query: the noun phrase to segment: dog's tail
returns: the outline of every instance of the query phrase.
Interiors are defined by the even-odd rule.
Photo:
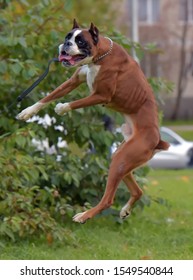
[[[161,140],[160,140],[158,144],[155,148],[157,150],[168,150],[168,149],[170,145],[168,142]]]

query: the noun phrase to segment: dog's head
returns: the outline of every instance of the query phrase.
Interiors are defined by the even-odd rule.
[[[97,51],[97,45],[99,38],[99,32],[96,26],[95,27],[93,23],[92,22],[89,29],[81,29],[75,19],[74,20],[72,30],[66,35],[64,43],[59,46],[59,61],[63,63],[64,66],[72,67],[91,63],[93,58]]]

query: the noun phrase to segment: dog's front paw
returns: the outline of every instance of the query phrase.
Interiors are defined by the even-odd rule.
[[[20,120],[22,120],[26,121],[39,112],[40,110],[46,106],[47,105],[40,102],[38,102],[33,105],[29,107],[28,107],[18,114],[16,118]]]
[[[26,121],[32,117],[33,115],[33,111],[32,113],[31,107],[29,107],[25,109],[18,114],[16,118],[19,120],[23,120]]]
[[[85,212],[79,213],[74,216],[73,219],[74,222],[77,222],[82,224],[85,223],[88,218],[86,214],[87,212],[86,210]]]
[[[66,113],[71,110],[70,104],[68,103],[58,103],[55,108],[55,112],[59,115],[61,116],[65,114]]]

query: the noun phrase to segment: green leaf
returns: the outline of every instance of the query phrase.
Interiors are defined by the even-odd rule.
[[[19,39],[18,37],[18,42],[22,47],[26,48],[27,46],[26,39],[24,37],[20,37]]]
[[[26,138],[21,135],[18,135],[15,140],[16,140],[16,142],[18,145],[19,146],[22,148],[25,146],[26,142]]]
[[[6,72],[7,70],[7,65],[5,61],[1,61],[0,64],[0,73],[2,73],[2,74]]]
[[[140,48],[136,48],[136,50],[135,48],[136,54],[140,62],[143,58],[144,56],[144,51]]]
[[[82,133],[82,134],[85,138],[89,138],[90,134],[89,129],[90,128],[84,125],[80,128]]]
[[[28,48],[25,49],[25,52],[28,58],[33,58],[34,54],[34,52],[33,48],[28,47]]]
[[[43,177],[46,181],[49,180],[49,177],[45,169],[44,171],[44,168],[46,167],[40,166],[37,167],[41,173]]]
[[[12,68],[12,70],[16,75],[20,73],[22,69],[21,65],[17,63],[15,64],[13,64],[11,68]]]
[[[36,71],[37,72],[35,67],[31,67],[28,71],[29,78],[30,77],[34,77],[36,75]]]
[[[5,234],[13,241],[15,241],[15,237],[14,234],[11,229],[7,228],[4,230],[4,234]]]
[[[12,133],[8,132],[2,135],[0,135],[0,139],[1,139],[5,138],[11,134]]]

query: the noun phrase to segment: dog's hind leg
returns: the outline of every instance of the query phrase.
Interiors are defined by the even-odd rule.
[[[119,184],[121,180],[125,179],[128,183],[131,182],[132,192],[133,196],[130,202],[132,206],[137,197],[136,193],[137,185],[138,184],[134,185],[132,177],[129,175],[131,171],[147,161],[152,153],[152,151],[148,149],[141,138],[137,137],[136,139],[133,138],[129,141],[123,143],[113,156],[109,171],[107,183],[105,192],[99,204],[85,212],[75,215],[73,219],[75,222],[84,223],[88,219],[93,217],[98,214],[103,210],[111,206],[114,200],[115,194]],[[138,191],[138,196],[142,194]]]
[[[130,198],[126,205],[123,207],[120,213],[120,218],[124,219],[130,215],[131,211],[132,208],[136,201],[139,200],[143,193],[141,189],[138,185],[131,171],[130,173],[126,175],[123,179],[123,180],[127,187],[130,192]]]
[[[111,165],[110,166],[107,182],[106,189],[104,194],[100,202],[94,207],[82,213],[80,213],[76,214],[73,218],[73,221],[81,223],[84,223],[86,220],[91,218],[98,214],[105,209],[110,207],[112,204],[114,200],[115,194],[118,186],[123,177],[123,175],[119,172],[118,167],[120,166],[118,162],[116,164],[114,159],[113,158]]]
[[[114,154],[112,158],[112,161],[110,165],[108,177],[105,192],[99,204],[85,212],[81,213],[79,213],[72,218],[76,222],[83,223],[88,219],[98,214],[103,210],[110,207],[113,203],[116,191],[120,182],[128,172],[127,167],[124,148],[127,142],[123,142],[116,152]]]

